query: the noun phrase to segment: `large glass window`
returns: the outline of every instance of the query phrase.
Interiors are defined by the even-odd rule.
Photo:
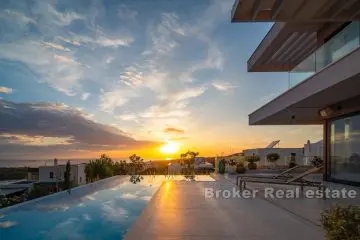
[[[330,123],[330,170],[331,178],[348,181],[355,182],[360,182],[360,114],[355,115],[347,117],[341,119],[335,120]]]

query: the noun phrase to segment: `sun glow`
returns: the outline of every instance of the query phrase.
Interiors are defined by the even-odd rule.
[[[173,142],[168,142],[160,148],[160,151],[166,154],[173,154],[177,152],[178,151],[178,147],[179,147],[177,143]]]

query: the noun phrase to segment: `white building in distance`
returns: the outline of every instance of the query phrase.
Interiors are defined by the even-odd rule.
[[[57,165],[57,161],[54,161],[54,165],[50,166],[40,166],[39,169],[39,182],[45,183],[46,182],[50,183],[55,182],[63,182],[64,180],[64,176],[66,169],[66,165]],[[79,185],[86,184],[86,180],[85,169],[86,164],[82,163],[84,164],[71,164],[70,179],[74,185]]]

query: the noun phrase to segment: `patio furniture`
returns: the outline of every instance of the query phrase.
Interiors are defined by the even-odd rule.
[[[293,177],[294,176],[290,174],[291,172],[299,168],[300,167],[299,165],[294,167],[293,167],[281,172],[281,173],[269,176],[265,176],[243,175],[238,175],[236,181],[237,183],[239,178],[256,178],[273,179],[289,179]]]
[[[321,170],[324,166],[316,167],[315,167],[297,176],[290,178],[267,178],[261,177],[237,176],[236,183],[237,187],[238,185],[241,191],[246,188],[246,182],[259,183],[273,184],[280,185],[289,185],[300,186],[301,192],[303,192],[304,188],[305,187],[315,187],[319,189],[320,190],[324,191],[326,187],[322,182],[313,181],[305,180],[304,177],[317,172]],[[323,197],[325,197],[324,194]]]

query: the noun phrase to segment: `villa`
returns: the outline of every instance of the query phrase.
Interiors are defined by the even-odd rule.
[[[288,72],[289,89],[255,111],[249,115],[249,125],[323,125],[324,153],[325,165],[324,180],[354,185],[360,184],[360,84],[360,70],[359,66],[360,58],[360,2],[351,0],[345,1],[327,1],[323,0],[311,1],[295,0],[291,1],[279,0],[237,0],[233,7],[232,16],[232,22],[275,22],[248,61],[247,66],[249,72]]]
[[[0,240],[11,239],[43,240],[52,239],[78,239],[173,240],[186,239],[209,240],[225,239],[278,240],[329,239],[329,228],[336,231],[336,239],[359,239],[360,172],[360,0],[234,0],[231,22],[275,22],[248,61],[247,66],[249,72],[288,72],[289,89],[249,115],[249,125],[323,125],[323,140],[313,142],[309,141],[294,148],[280,148],[278,139],[263,148],[247,149],[227,156],[207,157],[196,157],[199,153],[188,150],[180,159],[165,161],[149,161],[144,163],[142,157],[132,154],[129,161],[116,162],[105,154],[88,164],[70,164],[70,171],[56,160],[50,165],[28,168],[27,179],[0,182]],[[166,126],[161,121],[166,118],[182,119],[190,112],[186,107],[203,89],[188,89],[184,92],[156,92],[155,97],[162,102],[175,101],[174,104],[153,105],[144,113],[137,111],[138,99],[131,109],[136,115],[119,115],[115,108],[143,93],[148,94],[143,85],[136,83],[156,84],[163,74],[154,67],[157,59],[164,60],[159,66],[165,65],[166,55],[176,55],[175,69],[184,75],[178,64],[188,60],[169,51],[178,45],[171,37],[184,38],[194,34],[203,46],[209,44],[208,59],[202,64],[191,63],[190,68],[204,70],[204,66],[211,65],[222,68],[210,55],[217,55],[210,37],[201,32],[215,23],[208,22],[217,15],[223,0],[215,0],[202,18],[197,12],[206,5],[195,6],[193,0],[185,10],[194,10],[201,23],[197,26],[174,24],[184,15],[162,12],[175,6],[175,10],[183,6],[181,0],[176,5],[171,1],[162,10],[152,3],[139,13],[123,4],[117,8],[113,5],[89,4],[91,11],[75,13],[71,10],[82,9],[80,3],[73,8],[63,5],[41,4],[27,12],[45,12],[33,19],[14,11],[6,9],[1,18],[15,17],[41,33],[41,51],[34,58],[37,48],[32,32],[19,32],[30,37],[32,44],[23,48],[19,41],[14,49],[9,48],[7,55],[12,56],[12,51],[42,67],[41,72],[57,73],[51,68],[61,69],[59,80],[72,80],[64,77],[63,69],[77,74],[77,68],[100,79],[92,88],[101,93],[99,100],[109,97],[110,101],[99,105],[106,114],[94,115],[94,119],[107,118],[114,113],[116,121],[133,121],[134,127],[149,135],[149,141],[138,140],[114,126],[96,122],[80,108],[75,110],[64,104],[36,104],[0,102],[0,112],[6,113],[5,123],[15,130],[1,139],[25,149],[59,150],[70,153],[91,154],[102,150],[120,154],[154,143],[151,153],[161,142],[151,141],[150,134],[174,134],[168,139],[186,139],[194,132],[208,131],[207,125],[194,129],[203,122],[194,119],[194,127],[184,130]],[[112,66],[116,66],[115,76],[119,79],[119,65],[127,65],[128,57],[117,52],[122,47],[130,48],[130,43],[138,44],[139,39],[109,39],[105,33],[114,38],[120,17],[134,28],[138,25],[152,38],[152,48],[141,51],[145,61],[138,61],[138,46],[134,55],[136,64],[127,66],[119,80],[132,90],[139,86],[140,94],[118,94],[118,85],[111,84],[111,92],[101,88],[100,83],[105,81]],[[86,48],[120,56],[127,64],[120,64],[115,57],[104,55],[105,71],[94,74],[102,65],[98,56],[83,54]],[[72,91],[61,88],[72,99],[78,98],[89,104],[96,98],[93,92],[72,95]],[[176,155],[181,149],[169,140],[160,149],[162,154]],[[214,154],[223,143],[234,139],[225,137],[218,144],[205,133],[201,139],[209,138],[210,144],[204,143]],[[161,25],[155,26],[152,18],[141,18],[154,10],[161,10]],[[56,31],[55,25],[61,25],[64,36],[43,34],[42,29]],[[213,81],[214,91],[237,90],[233,85],[216,86]],[[151,81],[142,77],[150,74],[141,65],[155,69]],[[156,131],[142,122],[152,122],[161,125],[161,131]],[[95,60],[93,67],[80,60],[82,55]],[[218,114],[219,128],[234,126],[221,121],[224,115]],[[116,14],[101,24],[95,20],[109,14]],[[15,56],[0,72],[15,65]],[[234,45],[229,45],[230,51],[239,39],[232,37],[233,30],[229,28]],[[96,38],[84,35],[88,26]],[[41,65],[41,63],[58,61],[57,65]],[[189,51],[198,50],[185,41]],[[274,163],[274,168],[259,166],[267,165],[269,161]],[[335,211],[323,212],[336,204]],[[26,131],[29,126],[29,136],[18,134]],[[228,108],[232,111],[239,103],[231,100],[236,103]],[[200,141],[194,138],[186,146]],[[14,202],[20,194],[23,201]],[[136,81],[128,81],[134,74]],[[240,138],[234,130],[233,138]],[[3,87],[2,92],[13,92]],[[141,24],[150,20],[150,26]],[[33,53],[27,57],[25,50]],[[50,55],[43,59],[40,55]],[[237,25],[228,24],[236,29]],[[39,188],[42,183],[45,189]]]

